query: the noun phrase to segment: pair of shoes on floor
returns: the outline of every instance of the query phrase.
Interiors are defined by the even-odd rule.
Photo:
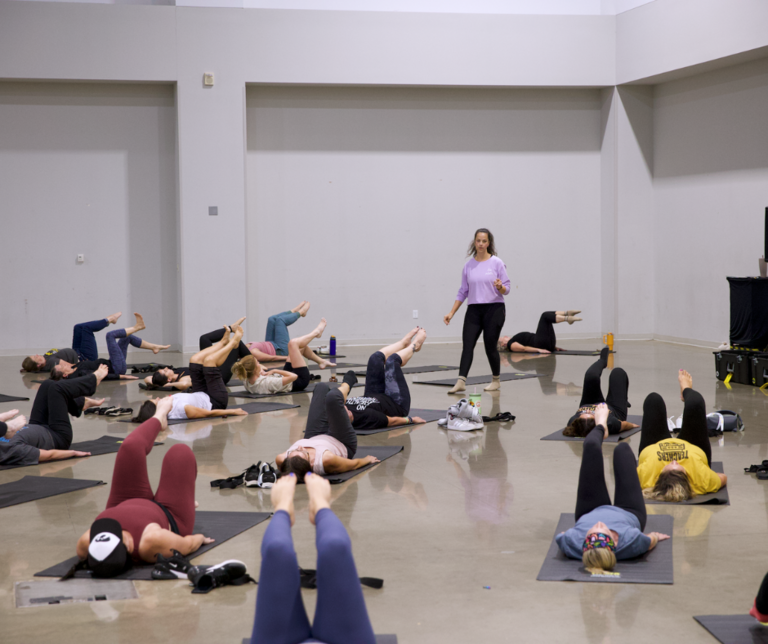
[[[260,462],[248,468],[244,473],[244,482],[247,487],[272,488],[279,475],[277,471],[269,462]]]
[[[761,464],[757,465],[751,465],[747,468],[744,468],[745,473],[755,473],[758,480],[768,480],[768,460],[763,460]]]
[[[450,430],[461,431],[472,431],[484,428],[483,419],[475,405],[467,399],[463,398],[448,409],[446,418],[440,419],[438,425],[443,426]]]
[[[207,593],[216,588],[227,585],[242,585],[246,583],[258,583],[247,574],[247,568],[243,562],[236,560],[229,560],[216,565],[210,566],[205,565],[193,566],[189,560],[177,550],[172,550],[172,555],[169,559],[158,553],[156,564],[151,574],[153,580],[165,580],[188,579],[194,587],[193,593]]]
[[[133,414],[133,408],[121,408],[114,406],[109,407],[93,407],[84,411],[84,415],[96,414],[106,416],[115,417]]]

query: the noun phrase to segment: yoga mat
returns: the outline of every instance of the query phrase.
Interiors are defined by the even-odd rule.
[[[201,533],[216,540],[212,543],[203,545],[188,557],[191,559],[196,558],[226,541],[257,525],[270,518],[271,513],[265,512],[231,512],[197,511],[193,534]],[[151,580],[151,573],[155,564],[138,564],[134,562],[133,568],[111,579]],[[40,572],[35,573],[34,577],[59,577],[64,575],[79,559],[75,556]],[[76,578],[91,577],[90,571],[81,570],[74,574]],[[75,546],[74,540],[72,544],[73,550]]]
[[[431,372],[442,371],[450,371],[460,369],[456,366],[440,365],[428,365],[424,366],[419,366],[407,367],[402,368],[402,374],[414,374]],[[356,376],[366,376],[367,369],[362,369],[364,370],[355,371]]]
[[[116,453],[123,442],[124,438],[105,435],[97,439],[71,444],[69,449],[79,451],[91,452],[91,456],[93,456]],[[24,467],[28,465],[0,465],[0,470],[14,469],[20,467]],[[159,442],[155,442],[155,446],[162,445],[165,443]],[[72,459],[60,459],[63,460],[71,460],[75,458],[88,458],[86,457],[72,457]],[[129,421],[117,421],[120,422],[131,422]],[[52,462],[62,462],[60,461],[49,461]]]
[[[294,405],[266,402],[255,402],[238,405],[234,405],[229,408],[237,408],[245,410],[249,414],[253,414],[296,408],[300,405]],[[210,422],[221,418],[234,417],[232,416],[222,416],[218,417],[207,417],[191,419],[168,419],[168,425],[182,424],[191,422],[208,421]],[[133,419],[127,419],[123,420],[119,420],[116,422],[129,423],[133,423]]]
[[[416,416],[420,417],[428,423],[434,422],[442,418],[446,417],[446,412],[443,410],[423,409],[411,408],[409,415],[412,417]],[[369,435],[399,429],[405,427],[411,427],[418,424],[416,423],[407,423],[407,424],[377,429],[356,429],[355,431],[357,435]]]
[[[393,634],[374,634],[376,644],[398,644],[397,635]],[[242,638],[242,644],[250,644],[252,638]]]
[[[531,374],[515,372],[513,373],[504,373],[500,375],[500,380],[503,382],[509,381],[543,377],[541,374]],[[456,382],[456,378],[450,378],[446,379],[429,381],[415,381],[414,384],[442,386],[453,386]],[[492,375],[488,375],[468,377],[466,381],[466,386],[492,383]]]
[[[614,570],[603,575],[592,575],[585,570],[581,560],[569,559],[562,553],[553,537],[550,547],[537,579],[541,581],[570,581],[620,583],[673,584],[673,559],[672,538],[662,541],[652,550],[634,559],[618,561]],[[645,534],[655,531],[673,535],[673,517],[668,515],[649,515],[645,529]],[[574,513],[562,513],[555,532],[555,536],[575,525]]]
[[[312,393],[317,385],[320,381],[312,381],[304,390],[297,392],[289,391],[291,392],[284,392],[265,394],[251,393],[246,390],[242,390],[230,391],[229,394],[230,398],[238,397],[241,398],[257,399],[300,394],[305,393]],[[359,383],[352,386],[352,388],[360,387],[364,386]],[[339,383],[330,383],[333,384],[341,384]]]
[[[27,401],[30,399],[27,397],[12,396],[0,394],[0,403],[8,402],[21,401]]]
[[[174,367],[171,365],[160,363],[142,363],[130,364],[126,365],[127,369],[131,369],[131,375],[135,375],[143,369],[151,367],[153,372],[163,368],[169,368],[173,369]],[[148,371],[143,373],[149,373]]]
[[[106,484],[102,481],[96,480],[86,480],[36,476],[27,475],[20,479],[11,483],[0,485],[0,509],[11,506],[71,492]]]
[[[363,458],[370,455],[375,456],[381,462],[401,452],[404,448],[401,446],[374,446],[372,447],[360,447],[357,451],[354,458]],[[362,468],[355,470],[342,473],[328,474],[324,476],[332,484],[340,483],[348,480],[378,465],[378,463],[371,463]]]
[[[541,355],[549,355],[558,356],[563,355],[586,356],[600,356],[600,349],[597,350],[571,350],[555,351],[548,354],[538,354]],[[532,355],[536,355],[535,353],[529,352],[524,352],[520,351],[516,352],[510,352],[512,353],[523,354],[528,353]],[[616,353],[615,351],[611,351],[608,353]]]
[[[741,615],[718,615],[694,616],[693,618],[702,626],[716,639],[723,644],[768,644],[768,627],[761,625],[755,618],[748,614]]]
[[[634,415],[627,415],[627,421],[638,425],[638,427],[616,434],[610,435],[602,442],[607,443],[617,443],[641,431],[642,416]],[[578,441],[583,442],[584,437],[572,437],[563,435],[564,428],[553,433],[543,437],[539,440],[556,441]]]
[[[143,382],[139,382],[139,388],[143,390],[150,391],[168,391],[178,393],[184,393],[184,390],[180,390],[176,388],[171,386],[155,387],[149,387]]]
[[[671,503],[662,501],[658,501],[646,499],[646,504],[675,505],[699,505],[703,504],[720,505],[730,505],[728,490],[727,485],[716,492],[708,494],[695,496],[694,498],[676,503]],[[718,473],[724,473],[722,462],[712,462],[711,469]]]

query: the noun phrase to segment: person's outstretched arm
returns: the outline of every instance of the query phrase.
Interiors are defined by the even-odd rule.
[[[513,352],[520,352],[533,353],[548,354],[552,352],[544,349],[540,349],[535,347],[531,347],[523,345],[517,342],[513,342],[510,346],[510,350]]]
[[[341,473],[358,469],[363,467],[371,463],[377,463],[381,461],[373,456],[369,456],[359,459],[349,459],[330,454],[328,458],[324,458],[323,463],[323,467],[327,473]]]
[[[236,409],[212,410],[207,410],[191,405],[185,405],[184,409],[187,419],[192,419],[214,417],[237,416],[248,415],[248,412],[238,408]]]
[[[44,462],[67,459],[77,457],[86,457],[91,455],[91,453],[74,450],[42,450],[41,448],[39,456],[39,462]]]

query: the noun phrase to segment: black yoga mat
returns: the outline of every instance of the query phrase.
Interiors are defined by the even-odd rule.
[[[695,496],[694,498],[676,503],[672,503],[661,501],[650,500],[646,499],[646,504],[675,505],[700,505],[704,504],[717,505],[730,505],[728,490],[727,485],[716,492],[708,494]],[[718,473],[723,473],[723,462],[711,462],[711,469]]]
[[[642,416],[636,415],[627,415],[627,421],[638,425],[638,427],[616,434],[609,435],[603,442],[612,443],[617,443],[641,431],[642,420]],[[563,429],[543,437],[539,440],[556,441],[583,441],[584,437],[573,437],[563,435]]]
[[[601,350],[597,349],[598,350],[569,350],[555,351],[548,354],[537,354],[540,355],[549,355],[558,356],[562,355],[587,356],[599,356]],[[512,353],[537,355],[532,352],[524,352],[520,351],[518,352],[510,352]],[[610,351],[611,354],[616,353],[615,351]]]
[[[126,365],[127,369],[131,370],[131,375],[135,375],[138,373],[151,373],[142,371],[143,370],[148,368],[152,368],[152,372],[156,371],[163,368],[169,368],[173,369],[174,367],[170,365],[162,363],[156,363],[152,362],[150,363],[142,363],[130,364]]]
[[[320,381],[312,381],[304,390],[297,392],[292,391],[288,392],[271,393],[267,394],[251,393],[246,390],[240,390],[230,391],[229,394],[230,398],[246,398],[253,399],[270,398],[278,396],[283,396],[300,394],[305,393],[312,393],[317,385]],[[360,387],[364,386],[359,383],[352,386],[352,388]],[[330,383],[333,384],[340,384],[338,383]]]
[[[89,452],[93,456],[116,453],[123,442],[124,438],[105,435],[97,439],[70,444],[70,450]],[[18,467],[24,467],[28,465],[0,465],[0,470],[14,469]],[[155,446],[162,445],[165,443],[156,442]],[[71,457],[74,458],[88,458],[86,457]],[[119,421],[122,422],[131,422],[129,421]],[[70,459],[61,459],[64,460],[72,460]]]
[[[412,417],[420,417],[427,423],[434,422],[447,416],[445,410],[423,409],[411,408],[409,415]],[[405,427],[411,427],[418,424],[414,423],[407,423],[407,424],[377,429],[356,429],[355,431],[357,435],[368,435],[395,430]]]
[[[27,397],[12,396],[0,394],[0,403],[19,401],[27,401],[30,399]]]
[[[672,538],[662,541],[652,550],[637,558],[618,561],[614,570],[603,575],[592,575],[585,570],[581,560],[569,559],[562,553],[553,537],[550,547],[537,579],[541,581],[565,581],[654,584],[673,584],[673,559]],[[673,535],[673,517],[668,515],[649,515],[645,529],[646,534],[655,531]],[[575,525],[574,513],[562,513],[554,535],[567,530]]]
[[[255,402],[238,405],[231,405],[230,408],[237,408],[245,410],[249,414],[253,414],[296,408],[300,405],[294,405],[266,402]],[[168,419],[168,425],[172,425],[193,422],[206,421],[210,422],[222,418],[226,418],[231,416],[222,416],[218,417],[207,417],[191,419]],[[124,420],[119,420],[116,422],[130,423],[135,422],[129,418]]]
[[[768,627],[761,624],[753,617],[747,614],[740,615],[718,615],[694,616],[695,620],[702,626],[716,639],[723,644],[768,644]]]
[[[374,634],[376,644],[398,644],[397,635],[393,634]],[[243,638],[242,644],[250,644],[252,638]]]
[[[211,549],[270,518],[271,513],[265,512],[231,512],[197,511],[193,534],[201,533],[216,540],[212,543],[203,545],[196,551],[190,555],[190,559],[196,558]],[[151,574],[154,564],[134,564],[133,568],[112,579],[145,580],[151,580]],[[35,574],[36,577],[61,577],[79,560],[76,556]],[[75,578],[88,578],[92,576],[88,570],[80,570],[75,574]],[[72,547],[76,546],[73,541]]]
[[[533,374],[515,372],[511,373],[504,373],[499,376],[502,382],[525,379],[543,377],[541,374]],[[450,378],[441,380],[427,381],[415,381],[413,384],[443,386],[453,386],[456,382],[456,378]],[[467,386],[491,383],[493,377],[490,375],[468,377],[466,381]]]
[[[16,481],[0,485],[0,508],[3,508],[83,489],[106,484],[101,480],[86,480],[37,476],[28,475]]]
[[[407,366],[402,369],[403,374],[414,374],[432,372],[447,371],[458,370],[459,366],[439,365],[428,365],[424,366],[417,366],[409,367]],[[355,371],[356,376],[366,376],[367,369],[362,369],[364,370]]]
[[[401,446],[375,446],[371,447],[360,447],[353,458],[363,458],[370,455],[375,456],[381,462],[401,452],[404,448]],[[348,480],[376,466],[378,463],[371,463],[362,468],[342,473],[328,474],[324,476],[332,484],[340,483]]]

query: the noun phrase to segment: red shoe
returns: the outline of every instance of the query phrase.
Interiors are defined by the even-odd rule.
[[[764,625],[768,626],[768,615],[763,614],[758,611],[756,607],[756,599],[752,608],[748,613],[755,618],[759,622]]]

